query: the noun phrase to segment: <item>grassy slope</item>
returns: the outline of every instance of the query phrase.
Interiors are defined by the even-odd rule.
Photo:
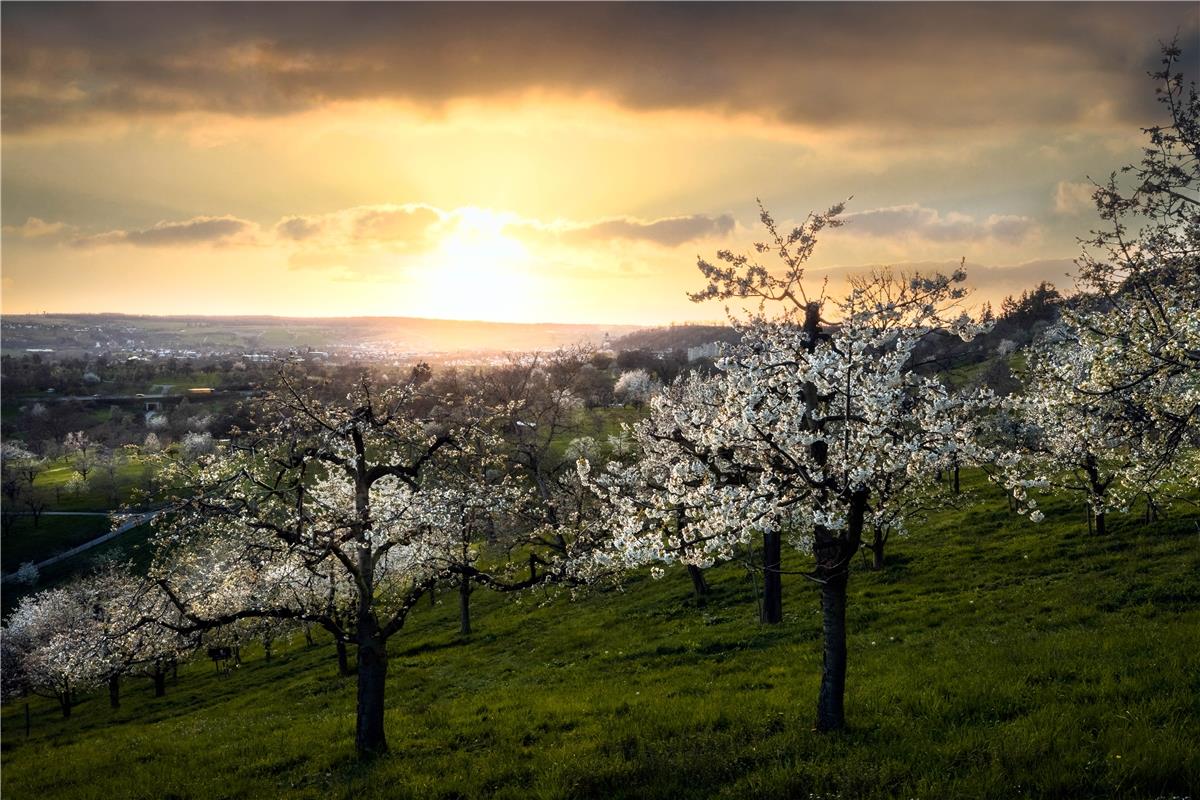
[[[27,561],[37,562],[109,532],[111,524],[108,516],[52,516],[42,515],[36,527],[31,516],[17,516],[3,529],[0,563],[4,572],[11,572]]]
[[[149,543],[152,534],[151,525],[142,525],[133,528],[107,542],[41,569],[37,585],[30,587],[10,581],[0,586],[0,613],[6,616],[12,612],[24,595],[65,583],[80,574],[89,571],[104,560],[132,561],[137,569],[145,571],[151,562],[153,552]],[[6,564],[10,553],[5,548],[4,557]],[[46,517],[43,521],[43,527],[51,517]],[[104,520],[105,531],[108,527],[108,521]],[[66,518],[76,520],[93,518]],[[103,529],[95,535],[103,534]]]
[[[786,622],[776,630],[757,626],[746,574],[733,566],[711,572],[715,593],[707,608],[694,607],[686,574],[672,569],[662,581],[636,576],[625,590],[539,604],[540,595],[513,601],[476,592],[476,636],[458,639],[454,598],[418,610],[409,627],[392,641],[387,724],[393,755],[361,767],[352,760],[353,680],[336,678],[332,647],[292,644],[269,665],[256,654],[232,677],[216,678],[209,663],[187,665],[165,699],[151,699],[148,681],[130,682],[122,710],[111,712],[102,693],[88,697],[64,723],[50,701],[33,701],[33,737],[23,737],[20,705],[4,709],[3,788],[5,797],[442,797],[1162,797],[1200,794],[1200,548],[1194,516],[1145,528],[1120,518],[1104,540],[1081,533],[1079,512],[1050,503],[1048,521],[1037,527],[1008,517],[1002,499],[990,496],[986,503],[937,516],[909,540],[900,542],[885,573],[857,572],[851,582],[848,734],[821,737],[810,730],[820,663],[818,602],[811,586],[790,575],[785,586]]]

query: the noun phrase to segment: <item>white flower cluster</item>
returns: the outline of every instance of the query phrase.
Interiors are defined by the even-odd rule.
[[[667,560],[703,565],[734,557],[752,534],[781,530],[806,543],[816,529],[839,532],[850,526],[853,498],[873,497],[873,513],[901,525],[900,496],[933,482],[936,470],[992,460],[996,454],[975,436],[976,418],[998,402],[990,392],[953,393],[935,379],[912,369],[914,347],[931,330],[952,327],[969,339],[981,326],[958,317],[950,326],[937,311],[958,296],[953,279],[921,279],[912,289],[922,292],[923,302],[905,304],[884,302],[878,285],[865,286],[840,305],[842,321],[816,339],[788,317],[772,321],[757,319],[745,327],[741,343],[724,354],[713,377],[685,376],[650,402],[650,417],[632,428],[640,457],[632,464],[611,464],[599,471],[581,462],[580,475],[612,508],[613,539],[603,558],[630,566]]]

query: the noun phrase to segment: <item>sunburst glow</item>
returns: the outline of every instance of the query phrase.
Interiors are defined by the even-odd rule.
[[[522,321],[537,317],[538,296],[537,287],[528,270],[532,256],[523,243],[505,230],[510,218],[485,209],[467,208],[458,211],[435,249],[424,258],[413,274],[423,307],[430,310],[429,316],[449,318]]]

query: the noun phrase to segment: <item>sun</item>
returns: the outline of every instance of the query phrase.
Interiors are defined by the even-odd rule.
[[[485,209],[466,208],[457,210],[447,222],[448,228],[435,249],[424,258],[416,273],[421,299],[420,312],[423,317],[509,321],[530,321],[537,306],[537,285],[528,270],[532,258],[525,244],[505,230],[511,225],[512,217]]]

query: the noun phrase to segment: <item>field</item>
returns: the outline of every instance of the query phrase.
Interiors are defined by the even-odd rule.
[[[147,481],[146,465],[136,458],[120,461],[110,481],[103,467],[94,466],[88,477],[87,484],[77,491],[67,487],[69,481],[76,473],[70,458],[61,458],[48,461],[45,470],[37,475],[32,488],[51,511],[72,511],[105,512],[113,508],[112,497],[114,493],[120,502],[127,501],[135,489],[145,486]]]
[[[661,581],[637,575],[620,590],[594,591],[579,598],[530,594],[516,600],[475,592],[475,635],[457,636],[455,597],[421,608],[391,644],[387,727],[392,754],[362,766],[352,753],[354,679],[337,677],[332,647],[292,641],[268,663],[254,650],[234,674],[222,678],[204,660],[185,665],[165,698],[153,699],[148,681],[127,681],[122,708],[112,711],[103,692],[86,697],[65,722],[52,701],[31,701],[31,735],[26,739],[22,705],[4,709],[3,786],[5,797],[124,798],[808,797],[831,798],[1192,797],[1200,791],[1200,518],[1181,511],[1153,525],[1118,516],[1106,538],[1087,535],[1079,509],[1047,502],[1047,520],[1038,526],[1009,515],[1002,498],[972,478],[967,483],[982,499],[966,510],[940,513],[895,545],[883,572],[858,569],[851,579],[848,733],[820,736],[811,730],[820,663],[816,590],[796,575],[785,580],[785,623],[772,629],[758,625],[750,580],[736,564],[711,570],[712,598],[698,606],[685,573],[673,568]]]

